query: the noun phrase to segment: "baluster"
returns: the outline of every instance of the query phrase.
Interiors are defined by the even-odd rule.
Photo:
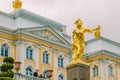
[[[15,73],[14,76],[14,80],[45,80],[42,78],[37,77],[29,76],[24,75]]]

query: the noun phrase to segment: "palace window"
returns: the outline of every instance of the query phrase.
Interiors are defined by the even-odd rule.
[[[26,70],[26,75],[28,76],[32,76],[33,72],[32,68],[31,67],[27,67]]]
[[[112,65],[109,65],[108,67],[109,71],[109,75],[113,76],[113,69]]]
[[[64,57],[60,56],[58,58],[58,67],[63,67],[63,58]]]
[[[49,53],[46,51],[44,51],[43,54],[43,63],[44,63],[48,64],[49,62]]]
[[[4,57],[7,57],[8,55],[8,45],[6,44],[4,44],[1,46],[1,50],[0,53],[1,51],[0,55]]]
[[[64,78],[62,74],[61,73],[58,77],[58,80],[64,80]]]
[[[26,53],[26,58],[28,59],[32,59],[33,51],[33,50],[30,45],[28,48],[27,46]]]
[[[95,65],[93,68],[93,75],[94,77],[98,76],[98,66]]]

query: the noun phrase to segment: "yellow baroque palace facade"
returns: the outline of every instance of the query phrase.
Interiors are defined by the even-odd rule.
[[[45,71],[48,70],[53,70],[52,76],[52,80],[67,80],[66,71],[66,65],[70,62],[72,53],[71,49],[70,38],[71,37],[66,34],[66,26],[61,24],[57,22],[46,18],[23,9],[19,9],[10,13],[7,13],[0,11],[0,65],[2,65],[3,58],[8,56],[13,57],[15,61],[18,61],[22,63],[21,68],[19,72],[24,75],[32,76],[34,71],[37,69],[38,71],[39,69],[39,74],[43,74],[44,76],[46,75]],[[102,37],[98,39],[92,39],[86,42],[85,45],[85,50],[82,59],[87,62],[90,63],[90,80],[120,80],[120,44],[116,42],[110,40],[103,37]]]

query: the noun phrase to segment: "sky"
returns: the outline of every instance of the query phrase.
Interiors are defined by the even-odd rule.
[[[40,15],[56,21],[63,24],[67,26],[67,34],[71,36],[71,34],[73,30],[75,27],[74,23],[79,17],[83,22],[83,27],[91,28],[96,27],[98,26],[96,25],[101,25],[101,36],[102,36],[109,39],[114,41],[120,43],[120,0],[20,0],[24,3],[23,4],[22,8]],[[8,13],[12,12],[13,11],[12,4],[12,0],[0,0],[0,11],[2,11]],[[95,37],[91,34],[86,33],[85,36],[86,38],[84,39],[88,40]]]

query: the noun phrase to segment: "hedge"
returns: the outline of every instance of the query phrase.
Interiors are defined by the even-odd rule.
[[[15,80],[13,78],[1,77],[0,76],[0,80]]]

